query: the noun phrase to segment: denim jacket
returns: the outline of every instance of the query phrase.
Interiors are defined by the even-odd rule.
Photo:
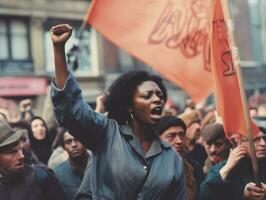
[[[138,139],[133,133],[132,129],[126,125],[119,125],[115,120],[109,119],[104,115],[94,112],[90,106],[82,99],[82,94],[78,84],[70,72],[68,78],[63,89],[57,89],[54,83],[51,92],[51,96],[54,107],[55,115],[59,123],[69,130],[71,134],[78,139],[89,149],[93,152],[93,157],[86,174],[79,192],[75,199],[115,200],[128,200],[132,199],[155,200],[186,200],[183,164],[181,157],[169,145],[160,140],[157,135],[148,152],[144,153]]]

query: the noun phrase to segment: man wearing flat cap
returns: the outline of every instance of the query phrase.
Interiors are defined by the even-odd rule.
[[[64,200],[63,192],[56,178],[40,167],[36,166],[29,166],[24,164],[24,154],[23,154],[21,138],[23,133],[20,131],[14,131],[10,126],[5,120],[1,119],[0,122],[0,199],[7,200]]]
[[[21,172],[24,166],[24,156],[22,151],[22,147],[20,143],[20,138],[22,137],[22,133],[19,131],[14,132],[5,120],[1,120],[0,123],[0,176],[3,180],[3,176],[9,175],[15,173]]]
[[[225,137],[225,135],[222,124],[214,123],[205,126],[201,131],[201,136],[203,140],[203,144],[206,152],[208,156],[204,166],[203,169],[204,173],[207,174],[211,168],[213,166],[217,164],[222,161],[226,160],[228,157],[230,150],[231,145],[230,144],[229,140]]]
[[[200,189],[200,200],[266,200],[266,134],[266,130],[260,126],[259,134],[254,137],[255,156],[256,156],[258,164],[257,172],[259,177],[260,185],[256,185],[255,181],[252,166],[252,162],[250,158],[249,150],[247,142],[244,139],[241,144],[238,144],[235,148],[231,149],[228,159],[216,165],[211,169],[206,178],[202,183]]]

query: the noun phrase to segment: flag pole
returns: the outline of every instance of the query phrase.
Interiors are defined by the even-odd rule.
[[[248,132],[248,140],[251,157],[253,171],[256,185],[261,186],[258,167],[258,164],[256,156],[254,143],[251,125],[250,116],[244,86],[244,82],[241,68],[240,63],[240,58],[238,50],[236,46],[236,44],[233,31],[233,24],[229,6],[228,4],[228,0],[221,0],[222,2],[223,11],[225,16],[229,39],[230,39],[229,43],[231,51],[232,51],[233,62],[236,72],[238,79],[239,86],[240,90],[241,100],[244,112],[244,117],[245,121],[246,129]]]
[[[83,37],[83,34],[86,28],[91,26],[87,23],[87,20],[90,14],[92,5],[94,5],[95,1],[92,1],[90,5],[90,9],[88,9],[84,17],[81,25],[78,32],[77,33],[77,37],[78,41],[77,45],[73,45],[73,47],[69,50],[67,54],[68,59],[67,63],[72,65],[72,69],[75,70],[78,68],[78,58],[77,54],[75,55],[74,55],[74,51],[78,53],[79,52],[78,50],[80,47],[81,41]],[[74,61],[69,61],[71,60],[70,57],[72,57],[74,56]]]
[[[83,35],[84,30],[88,27],[90,27],[90,24],[88,24],[88,19],[91,13],[91,11],[95,3],[95,1],[92,1],[90,4],[90,6],[85,15],[83,19],[83,21],[79,30],[78,36],[79,40],[81,40]]]
[[[82,39],[83,33],[87,26],[88,26],[86,21],[85,20],[84,18],[78,33],[78,37],[79,41]]]

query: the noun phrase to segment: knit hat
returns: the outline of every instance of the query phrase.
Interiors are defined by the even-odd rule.
[[[184,130],[185,133],[187,128],[186,125],[183,120],[177,117],[173,116],[164,116],[160,121],[157,128],[157,133],[160,135],[166,130],[171,127],[176,126],[181,126]]]
[[[223,127],[223,125],[221,124],[215,123],[214,123],[206,125],[203,129],[202,127],[201,134],[201,135],[204,141],[208,142],[206,143],[211,143],[218,139],[223,138],[225,138],[225,133]]]

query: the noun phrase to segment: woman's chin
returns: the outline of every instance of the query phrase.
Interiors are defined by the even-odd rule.
[[[151,117],[151,121],[156,124],[158,124],[162,117],[162,115],[152,115]]]

